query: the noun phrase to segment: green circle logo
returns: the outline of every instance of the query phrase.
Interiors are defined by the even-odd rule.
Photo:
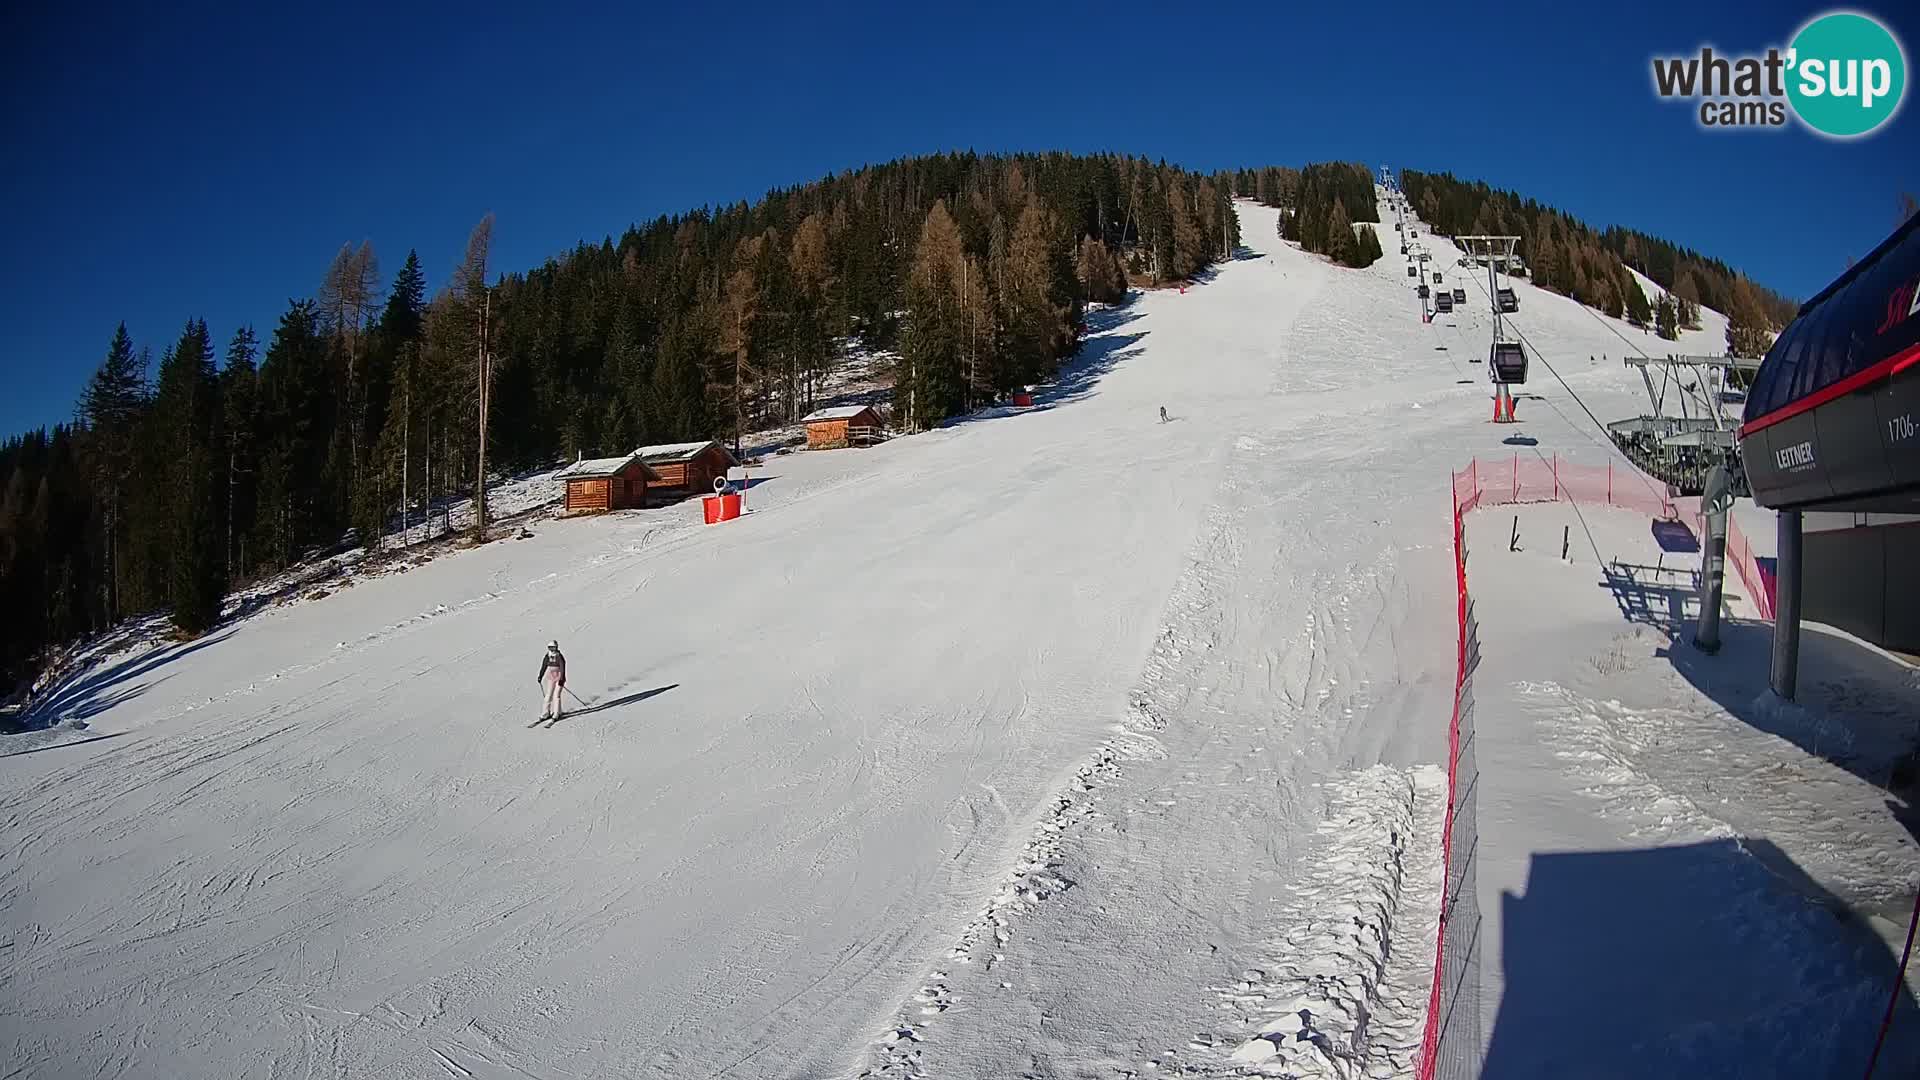
[[[1892,33],[1872,17],[1850,12],[1836,12],[1820,16],[1803,27],[1790,44],[1787,95],[1795,111],[1806,125],[1827,136],[1850,138],[1872,132],[1895,114],[1904,96],[1906,67],[1904,52]]]

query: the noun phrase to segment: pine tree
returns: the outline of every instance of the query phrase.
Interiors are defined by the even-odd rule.
[[[319,493],[328,441],[330,395],[326,393],[325,348],[317,311],[312,301],[294,301],[283,314],[262,361],[257,380],[258,479],[255,545],[268,566],[287,566],[304,546],[317,540],[338,523],[326,520],[318,513],[325,503]]]
[[[1631,324],[1637,327],[1646,327],[1653,318],[1652,307],[1638,281],[1630,277],[1623,282],[1626,315]]]
[[[1371,224],[1358,225],[1357,246],[1358,257],[1354,265],[1360,267],[1369,266],[1384,256],[1383,250],[1376,232]]]
[[[225,533],[224,542],[225,572],[229,580],[247,573],[246,540],[254,524],[257,340],[251,326],[243,326],[230,342],[220,380],[220,396],[223,406],[225,497]]]
[[[1336,199],[1327,222],[1327,240],[1326,253],[1331,260],[1340,265],[1351,267],[1364,265],[1361,261],[1359,244],[1354,234],[1353,224],[1343,201]]]
[[[378,327],[381,335],[395,342],[417,339],[421,333],[426,293],[426,284],[417,251],[409,250],[406,260],[394,279]]]
[[[958,301],[958,284],[965,263],[960,233],[943,200],[937,200],[927,216],[916,247],[907,289],[908,310],[906,334],[894,390],[896,415],[903,417],[908,431],[929,427],[954,414],[961,406],[964,394],[963,359],[964,326]]]
[[[1088,301],[1103,303],[1119,303],[1125,299],[1126,283],[1122,269],[1114,256],[1102,241],[1093,236],[1084,236],[1076,253],[1075,272]]]
[[[1668,340],[1677,340],[1677,309],[1671,294],[1662,293],[1655,307],[1655,321],[1656,331],[1661,338]]]
[[[756,336],[761,330],[759,325],[762,302],[759,266],[767,238],[763,234],[741,244],[735,254],[733,271],[725,280],[722,309],[724,314],[721,348],[728,361],[724,374],[712,381],[711,388],[723,395],[731,415],[732,439],[737,453],[747,421],[748,400],[761,376],[756,360]]]
[[[192,319],[162,363],[157,384],[155,408],[164,456],[158,465],[166,480],[168,525],[166,531],[169,597],[176,627],[186,635],[199,635],[217,622],[226,588],[217,466],[220,456],[218,384],[206,323]]]
[[[1002,303],[1006,321],[1013,383],[1017,385],[1041,381],[1052,376],[1057,360],[1068,353],[1073,339],[1074,313],[1053,241],[1057,233],[1050,213],[1036,199],[1028,202],[1018,219],[1008,251],[1008,272]]]
[[[816,211],[803,219],[795,231],[789,256],[796,307],[792,326],[804,388],[802,408],[808,410],[813,407],[819,382],[828,374],[832,364],[832,333],[835,283],[826,220]]]
[[[362,505],[362,533],[370,536],[383,534],[389,513],[397,506],[401,514],[400,526],[404,537],[411,524],[409,512],[415,436],[414,418],[417,406],[415,381],[419,350],[418,341],[408,340],[402,343],[392,366],[390,404],[374,448],[368,488],[372,494]]]
[[[100,517],[103,533],[102,554],[106,562],[101,577],[101,609],[106,623],[115,621],[121,616],[120,593],[121,578],[120,541],[124,531],[125,488],[132,471],[135,425],[144,404],[146,366],[137,359],[125,323],[118,325],[107,354],[85,390],[80,409],[94,441],[95,481],[105,495],[105,511]]]

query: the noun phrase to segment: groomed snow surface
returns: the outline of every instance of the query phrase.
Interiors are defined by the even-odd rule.
[[[1447,471],[1471,459],[1540,451],[1597,464],[1610,451],[1563,386],[1539,372],[1514,428],[1490,426],[1483,309],[1424,324],[1397,257],[1363,271],[1339,270],[1276,241],[1274,211],[1242,205],[1247,251],[1204,284],[1099,312],[1082,360],[1028,410],[998,410],[871,449],[779,455],[757,470],[742,520],[705,528],[695,504],[582,519],[531,518],[529,533],[297,604],[265,607],[199,641],[104,662],[52,698],[88,724],[91,741],[14,755],[0,767],[3,1076],[292,1077],[1409,1076],[1419,1043],[1436,925],[1454,637]],[[1519,325],[1604,419],[1640,412],[1638,377],[1617,362],[1639,333],[1523,284]],[[1780,841],[1812,878],[1853,876],[1861,904],[1911,888],[1911,842],[1883,827],[1843,767],[1820,802],[1859,814],[1830,862]],[[1607,1046],[1657,1038],[1693,1003],[1725,999],[1721,978],[1685,955],[1647,957],[1658,1010],[1626,994],[1575,998]],[[1514,761],[1556,797],[1541,810],[1582,847],[1581,822],[1619,828],[1627,805],[1557,753],[1590,745],[1570,736]],[[1488,601],[1478,726],[1485,736],[1534,706],[1493,703],[1496,685],[1591,689],[1546,662],[1494,672],[1501,619]],[[1732,1016],[1750,1037],[1716,1043],[1765,1074],[1782,1046],[1807,1037],[1788,1003]],[[584,708],[536,730],[538,655],[557,636]],[[1780,945],[1836,989],[1859,956],[1811,929]],[[1734,869],[1715,887],[1799,910],[1801,896]],[[1739,787],[1734,830],[1763,827],[1772,786]],[[1565,1018],[1502,1015],[1503,1029],[1529,1047]],[[1724,734],[1748,771],[1768,767],[1744,724]],[[1520,865],[1554,833],[1511,834]],[[1684,935],[1647,902],[1647,933]]]

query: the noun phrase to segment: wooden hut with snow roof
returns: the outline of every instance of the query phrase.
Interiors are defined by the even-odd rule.
[[[566,484],[564,507],[566,513],[596,513],[644,506],[650,482],[660,479],[637,452],[621,457],[578,460],[555,475]]]
[[[714,478],[725,476],[729,468],[739,465],[738,459],[717,440],[641,446],[634,453],[649,470],[648,493],[651,498],[668,499],[711,493]]]
[[[853,445],[864,445],[880,441],[885,421],[874,406],[855,405],[817,410],[801,419],[806,431],[807,448],[811,450],[837,448]]]

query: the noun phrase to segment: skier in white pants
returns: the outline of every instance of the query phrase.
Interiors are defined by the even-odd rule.
[[[556,640],[549,642],[537,676],[537,681],[545,684],[545,702],[541,720],[556,720],[561,717],[563,705],[562,694],[566,684],[566,662]]]

